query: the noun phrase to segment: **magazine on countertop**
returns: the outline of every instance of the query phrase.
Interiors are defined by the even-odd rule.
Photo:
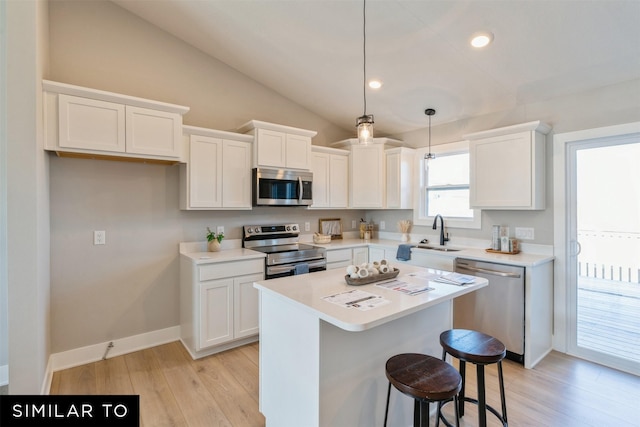
[[[461,286],[469,284],[474,283],[475,279],[475,276],[466,275],[458,273],[448,273],[448,274],[440,276],[433,280],[438,282],[455,285]]]

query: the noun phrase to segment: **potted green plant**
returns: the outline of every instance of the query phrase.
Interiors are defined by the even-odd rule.
[[[224,232],[216,233],[212,231],[208,226],[207,229],[207,236],[206,234],[208,245],[208,251],[215,252],[220,250],[220,245],[224,237]]]

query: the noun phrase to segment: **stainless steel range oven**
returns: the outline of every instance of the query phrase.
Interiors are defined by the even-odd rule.
[[[243,247],[265,253],[265,278],[270,279],[292,275],[326,270],[326,252],[324,248],[303,243],[299,243],[299,237],[300,229],[298,224],[278,224],[280,225],[244,226]]]

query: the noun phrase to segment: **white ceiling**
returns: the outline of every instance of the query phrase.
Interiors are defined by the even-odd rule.
[[[368,0],[367,5],[367,76],[380,78],[385,83],[379,91],[367,90],[367,114],[374,114],[376,135],[393,134],[426,127],[428,123],[424,108],[433,107],[438,113],[431,119],[434,125],[512,108],[516,106],[629,80],[640,78],[640,0],[438,0]],[[119,5],[343,128],[354,128],[356,117],[363,114],[363,1],[352,0],[111,0]],[[485,49],[475,50],[469,46],[470,34],[482,30],[492,31],[495,41]]]

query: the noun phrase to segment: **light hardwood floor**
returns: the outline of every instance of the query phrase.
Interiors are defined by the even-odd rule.
[[[258,343],[252,344],[194,361],[178,341],[168,344],[78,367],[56,372],[53,377],[51,394],[140,394],[141,424],[146,427],[165,426],[234,426],[238,427],[265,426],[265,419],[258,411]],[[513,427],[523,426],[538,427],[546,426],[581,427],[638,426],[636,405],[640,402],[640,378],[558,353],[553,352],[533,369],[525,370],[522,366],[510,361],[504,361],[504,369],[509,425]],[[496,366],[487,366],[487,403],[500,408]],[[477,426],[477,413],[472,405],[468,404],[461,426]],[[470,365],[468,372],[468,395],[475,396],[475,371]],[[490,413],[488,419],[489,427],[500,425]],[[394,391],[391,399],[407,398]]]

